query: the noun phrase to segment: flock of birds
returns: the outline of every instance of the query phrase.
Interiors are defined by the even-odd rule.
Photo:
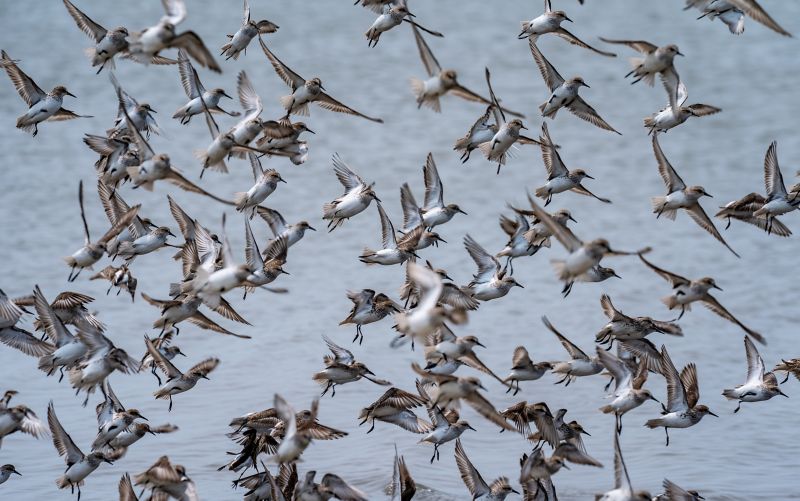
[[[569,464],[602,466],[585,448],[583,426],[544,403],[522,401],[506,409],[497,409],[481,391],[486,389],[472,369],[492,378],[516,396],[523,382],[534,381],[551,371],[567,386],[578,378],[608,375],[609,403],[599,410],[615,417],[614,488],[596,497],[600,500],[696,500],[703,496],[665,480],[660,496],[633,487],[619,446],[625,413],[652,400],[661,403],[645,426],[663,429],[669,446],[669,430],[693,427],[713,411],[700,401],[697,365],[675,366],[665,345],[658,347],[647,336],[652,333],[683,336],[677,321],[698,302],[743,331],[748,375],[744,383],[722,393],[739,405],[783,395],[775,371],[800,376],[800,359],[783,360],[769,373],[754,342],[766,344],[765,337],[740,321],[709,292],[720,288],[712,277],[686,278],[646,259],[649,247],[623,252],[602,238],[581,239],[568,224],[575,221],[567,209],[549,212],[544,207],[567,190],[611,204],[584,184],[594,178],[583,169],[570,169],[548,127],[562,108],[597,128],[618,133],[578,92],[589,85],[579,76],[564,79],[536,45],[539,37],[553,35],[604,58],[616,55],[589,45],[561,26],[571,18],[545,1],[545,12],[523,23],[518,38],[528,40],[532,58],[551,93],[538,108],[544,120],[538,137],[525,136],[524,116],[500,105],[486,68],[486,95],[460,85],[455,70],[442,68],[422,34],[444,36],[421,25],[403,0],[357,0],[378,15],[365,34],[370,47],[403,23],[409,23],[428,77],[411,81],[417,106],[441,112],[440,98],[449,94],[487,106],[454,147],[466,163],[475,150],[500,171],[518,144],[540,147],[548,180],[528,196],[529,207],[511,207],[514,214],[499,221],[509,241],[494,255],[468,234],[462,242],[477,268],[470,283],[460,285],[417,253],[444,241],[434,229],[467,212],[445,201],[443,183],[432,153],[424,164],[424,203],[419,206],[408,184],[401,185],[402,226],[394,227],[373,185],[336,154],[332,169],[345,191],[321,209],[329,233],[376,205],[381,224],[380,247],[364,249],[358,258],[368,265],[399,266],[405,273],[398,300],[371,288],[347,293],[353,308],[341,323],[355,326],[354,342],[363,343],[363,326],[389,319],[398,333],[391,349],[413,348],[422,358],[412,365],[416,388],[404,390],[377,376],[348,349],[323,336],[330,353],[314,376],[323,396],[335,397],[336,387],[362,380],[390,388],[379,398],[359,411],[360,424],[388,423],[418,435],[433,447],[432,464],[445,444],[453,441],[456,465],[472,499],[501,500],[518,491],[506,476],[487,484],[469,458],[459,436],[474,428],[458,414],[462,402],[506,433],[518,433],[532,445],[520,459],[519,484],[525,500],[556,500],[555,475]],[[158,379],[153,396],[170,402],[203,383],[221,362],[217,357],[180,363],[179,333],[185,322],[216,333],[241,337],[207,316],[202,307],[232,321],[248,324],[225,297],[238,290],[246,298],[260,289],[283,294],[286,289],[272,285],[284,274],[289,250],[314,228],[307,220],[289,224],[278,210],[262,205],[284,180],[278,170],[262,168],[263,158],[284,157],[299,165],[307,159],[311,129],[292,115],[309,116],[309,105],[381,123],[333,98],[319,77],[303,78],[269,48],[262,37],[280,29],[273,21],[253,19],[246,0],[241,26],[219,50],[225,60],[243,57],[248,47],[259,50],[291,92],[280,99],[286,115],[270,120],[261,117],[263,102],[244,70],[235,79],[242,112],[223,109],[224,88],[205,89],[195,65],[221,73],[217,59],[196,32],[176,30],[188,13],[183,0],[163,0],[166,16],[141,32],[104,28],[69,0],[62,0],[67,13],[94,44],[87,52],[97,73],[108,73],[118,99],[118,114],[105,134],[85,134],[84,143],[96,153],[97,195],[108,220],[99,239],[87,226],[83,182],[77,189],[85,240],[65,259],[70,284],[104,260],[108,264],[88,279],[109,281],[109,289],[137,297],[136,265],[164,247],[172,247],[181,266],[158,300],[141,291],[140,297],[155,307],[154,336],[144,336],[144,356],[139,360],[114,345],[101,321],[87,307],[94,298],[71,290],[48,299],[36,284],[31,295],[13,298],[0,291],[0,342],[38,359],[38,368],[47,375],[67,380],[86,406],[99,390],[96,440],[79,448],[61,424],[52,401],[46,411],[46,424],[9,389],[0,402],[0,439],[18,431],[40,439],[49,434],[67,468],[55,483],[80,495],[84,480],[103,463],[120,462],[140,438],[177,431],[173,424],[153,425],[136,409],[124,406],[109,383],[110,374],[149,371]],[[596,334],[596,350],[583,351],[545,317],[541,320],[567,351],[563,360],[534,362],[524,346],[514,349],[510,374],[503,379],[479,359],[475,347],[485,347],[475,335],[458,336],[450,327],[465,324],[483,302],[505,298],[514,287],[524,287],[513,277],[513,262],[551,246],[554,239],[560,246],[551,262],[567,296],[578,282],[601,282],[618,274],[601,264],[606,256],[633,256],[670,284],[664,304],[679,315],[669,322],[622,313],[604,293],[599,302],[609,322]],[[225,468],[238,475],[234,483],[246,500],[366,500],[358,488],[331,472],[319,480],[298,461],[313,441],[341,439],[348,433],[318,422],[319,398],[299,413],[283,396],[275,394],[272,407],[232,419],[230,437],[239,448]],[[147,139],[162,132],[149,105],[130,95],[111,73],[118,59],[150,65],[177,65],[186,100],[171,117],[183,125],[205,119],[211,135],[209,147],[197,153],[200,179],[207,170],[228,173],[227,162],[249,162],[254,184],[227,201],[174,169],[167,154],[154,151]],[[677,67],[678,46],[601,38],[602,42],[636,52],[628,78],[652,86],[659,77],[667,94],[667,107],[644,120],[666,193],[652,198],[653,214],[674,220],[679,209],[736,256],[700,203],[708,194],[702,186],[687,185],[662,149],[659,137],[690,119],[722,111],[708,104],[686,104],[688,93]],[[800,207],[800,184],[785,188],[774,142],[768,147],[764,164],[765,194],[753,192],[722,207],[716,218],[746,222],[780,238],[792,234],[779,217]],[[180,238],[167,225],[150,220],[141,204],[129,203],[139,188],[152,191],[166,182],[234,209],[245,228],[244,262],[228,241],[225,214],[216,233],[166,195]],[[63,107],[65,96],[75,97],[61,84],[46,93],[23,70],[25,64],[3,51],[0,64],[27,107],[15,126],[36,136],[45,123],[83,117]],[[163,456],[145,471],[119,480],[120,500],[199,500],[198,490],[185,468]],[[725,23],[733,34],[741,34],[748,17],[783,35],[790,36],[753,0],[687,0],[705,17]],[[396,454],[389,495],[404,501],[414,498],[416,487],[406,462]],[[274,236],[260,247],[251,225],[259,215]],[[644,386],[649,376],[666,379],[667,397],[661,400]],[[236,117],[237,123],[226,132],[219,128],[214,115]],[[0,484],[21,473],[9,463],[0,468]],[[28,315],[35,315],[30,331],[21,325]]]

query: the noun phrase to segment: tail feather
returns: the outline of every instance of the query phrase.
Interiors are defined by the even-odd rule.
[[[672,295],[661,298],[661,302],[666,305],[669,310],[670,310],[674,309],[678,307],[678,303],[677,298],[673,295]]]
[[[549,194],[549,192],[547,188],[543,186],[544,187],[537,188],[535,191],[535,195],[540,198],[547,198]]]
[[[656,428],[662,426],[663,426],[663,422],[662,418],[654,418],[656,419],[651,419],[646,422],[645,425],[649,428]]]
[[[182,284],[180,283],[170,283],[169,288],[169,295],[173,297],[181,294]]]
[[[248,200],[247,192],[237,192],[234,194],[233,201],[237,210],[240,211],[244,210],[247,204]]]
[[[599,409],[602,413],[607,414],[615,413],[615,409],[610,405],[605,405],[607,406],[604,406]]]
[[[737,397],[736,392],[734,389],[724,389],[722,393],[723,396],[730,400],[738,399],[738,395]]]
[[[567,280],[571,279],[571,275],[569,273],[566,268],[566,261],[562,260],[557,260],[553,259],[555,260],[551,260],[551,264],[554,269],[561,280]]]

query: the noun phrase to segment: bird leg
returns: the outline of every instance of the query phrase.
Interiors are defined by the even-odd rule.
[[[734,411],[734,413],[738,413],[738,410],[739,412],[741,406],[742,400],[740,399],[736,408]]]
[[[375,421],[376,420],[372,419],[371,426],[367,433],[371,433],[374,429],[375,425]]]
[[[664,427],[666,436],[666,446],[670,445],[669,444],[669,439],[668,428],[666,427]]]
[[[168,412],[171,412],[172,407],[173,403],[171,396],[171,395],[168,396],[169,400],[169,403]]]

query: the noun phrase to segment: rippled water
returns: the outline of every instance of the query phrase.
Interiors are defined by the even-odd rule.
[[[307,219],[321,228],[320,206],[340,193],[329,159],[336,151],[376,188],[392,218],[400,220],[398,187],[406,180],[422,199],[421,165],[430,150],[438,162],[447,198],[468,211],[440,230],[448,245],[422,253],[464,284],[474,269],[460,242],[467,232],[491,250],[499,250],[506,240],[496,221],[507,203],[523,204],[526,192],[545,180],[539,150],[524,146],[500,175],[477,155],[464,166],[450,148],[484,108],[446,97],[441,115],[415,108],[407,78],[424,74],[407,26],[386,34],[376,49],[368,49],[363,36],[374,15],[346,1],[252,1],[254,18],[268,17],[282,27],[267,42],[284,61],[307,78],[318,74],[334,97],[387,122],[384,126],[312,108],[310,160],[299,168],[279,159],[269,161],[288,181],[267,202],[291,220]],[[232,473],[215,471],[233,447],[224,434],[231,417],[270,406],[277,391],[299,408],[306,408],[320,390],[309,376],[321,366],[324,333],[349,347],[353,329],[336,325],[350,310],[345,290],[369,287],[395,295],[404,273],[401,267],[366,267],[355,259],[362,247],[379,244],[379,222],[373,207],[332,234],[311,233],[294,249],[281,284],[292,291],[284,296],[260,291],[243,303],[235,293],[228,297],[254,327],[223,324],[253,340],[226,338],[186,325],[177,341],[189,357],[179,367],[213,354],[223,359],[219,368],[193,391],[176,397],[173,412],[150,396],[156,385],[151,375],[113,375],[111,381],[121,400],[158,424],[171,421],[181,428],[177,434],[142,439],[123,460],[94,472],[82,492],[85,501],[114,499],[119,476],[142,471],[163,453],[185,466],[205,499],[237,499],[242,493],[229,490]],[[767,365],[797,354],[796,331],[798,294],[792,283],[798,241],[767,236],[751,227],[736,224],[723,234],[743,258],[737,259],[682,214],[676,222],[652,217],[648,198],[664,191],[641,119],[665,104],[663,89],[625,83],[627,49],[611,60],[548,37],[539,45],[564,76],[580,73],[592,87],[581,93],[623,137],[597,129],[565,113],[552,123],[551,131],[568,165],[587,168],[597,179],[589,188],[614,200],[611,206],[571,194],[557,196],[552,207],[569,207],[579,223],[573,228],[582,237],[606,236],[619,249],[653,245],[652,261],[689,277],[713,275],[725,291],[717,294],[721,302],[770,341],[761,351]],[[0,179],[0,234],[3,240],[0,282],[9,295],[25,295],[38,283],[49,298],[66,289],[91,294],[111,339],[137,357],[157,311],[140,300],[105,295],[106,283],[87,281],[87,273],[70,286],[62,259],[83,242],[75,189],[80,178],[91,188],[95,157],[80,141],[84,132],[103,133],[115,113],[114,93],[106,75],[95,76],[81,52],[88,44],[58,1],[0,3],[0,43],[44,89],[61,82],[79,97],[66,106],[97,118],[44,125],[36,139],[14,129],[14,120],[25,108],[6,79],[0,86],[0,142],[4,150]],[[695,20],[695,12],[681,12],[681,1],[590,1],[583,7],[572,1],[558,2],[576,23],[567,27],[592,44],[598,35],[678,44],[687,57],[676,62],[693,101],[723,107],[720,115],[693,120],[661,138],[666,155],[688,183],[704,185],[715,198],[704,202],[707,210],[751,191],[763,191],[762,163],[767,144],[777,138],[786,181],[791,183],[800,153],[796,122],[797,43],[748,20],[746,34],[734,38],[721,24]],[[684,339],[650,338],[667,343],[676,364],[698,363],[702,400],[721,416],[673,433],[667,449],[662,432],[640,426],[659,411],[649,403],[626,416],[622,444],[634,487],[659,491],[663,477],[699,490],[709,499],[786,499],[798,496],[795,418],[799,410],[798,397],[745,406],[737,416],[719,392],[745,380],[742,331],[700,307],[683,318]],[[593,350],[593,335],[605,322],[597,300],[606,291],[625,313],[670,318],[658,299],[668,293],[668,285],[634,259],[608,260],[624,279],[577,287],[565,300],[547,261],[564,253],[558,245],[531,258],[516,260],[515,276],[526,287],[483,306],[458,333],[477,335],[489,347],[480,354],[489,367],[506,373],[514,346],[525,344],[535,359],[561,359],[564,351],[538,319],[544,314],[584,350]],[[525,111],[533,135],[541,125],[535,108],[548,95],[525,42],[515,39],[520,21],[539,13],[540,1],[487,2],[444,0],[412,4],[420,22],[447,34],[429,42],[443,66],[458,69],[461,83],[483,92],[483,66],[491,66],[496,90],[509,107]],[[406,458],[414,478],[452,500],[468,497],[447,444],[440,462],[429,466],[430,448],[416,444],[417,437],[380,422],[372,435],[356,425],[358,410],[375,399],[384,389],[362,382],[343,387],[321,403],[321,421],[351,433],[344,440],[314,443],[305,454],[299,470],[335,471],[379,500],[390,477],[394,443]],[[490,400],[502,408],[522,398],[564,408],[588,430],[587,449],[607,466],[602,469],[578,466],[555,477],[561,499],[586,499],[613,486],[612,419],[596,411],[604,403],[601,378],[581,380],[564,390],[548,375],[513,398],[487,379]],[[155,150],[166,152],[195,181],[201,168],[191,154],[211,141],[201,119],[183,128],[168,117],[185,100],[175,67],[144,67],[122,61],[116,74],[129,93],[152,104],[166,136],[151,139]],[[44,418],[48,399],[79,447],[86,451],[95,433],[93,405],[83,408],[68,386],[37,371],[34,360],[8,348],[1,349],[0,387],[20,390],[18,398]],[[65,467],[49,441],[16,434],[4,440],[0,463],[14,463],[23,474],[0,487],[0,499],[71,498],[52,483]],[[468,408],[463,416],[480,430],[463,436],[465,450],[487,481],[504,474],[517,481],[519,456],[529,448],[517,435],[499,433]],[[403,388],[414,389],[409,365],[420,353],[389,349],[390,321],[365,327],[365,343],[351,348],[375,373]],[[222,86],[233,94],[236,72],[245,68],[265,102],[265,117],[279,116],[278,97],[287,91],[255,44],[245,58],[224,64],[224,75],[199,72],[206,87]],[[143,213],[159,223],[173,225],[164,195],[170,192],[191,215],[217,230],[222,207],[165,184],[152,193],[121,188],[123,198],[143,203]],[[189,1],[189,18],[181,28],[196,30],[214,49],[239,25],[239,1]],[[83,2],[77,4],[102,25],[144,27],[161,17],[160,2]],[[179,279],[179,269],[165,251],[135,261],[140,290],[164,298],[168,281]],[[209,173],[202,185],[225,197],[250,185],[250,170],[246,162],[234,161],[228,177]],[[790,31],[800,32],[798,3],[763,0],[766,8]],[[107,225],[99,203],[91,189],[87,194],[87,215],[94,236]],[[241,256],[243,224],[238,216],[228,218],[233,246]],[[666,396],[661,377],[648,382],[660,399]],[[257,238],[266,239],[267,228],[256,220]],[[798,231],[795,214],[784,220]],[[784,391],[797,396],[795,380]]]

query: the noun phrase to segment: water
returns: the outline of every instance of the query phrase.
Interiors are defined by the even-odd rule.
[[[545,176],[538,149],[523,146],[500,174],[477,155],[463,167],[450,147],[484,109],[478,105],[445,97],[442,115],[416,109],[406,80],[425,75],[407,26],[386,34],[376,49],[369,49],[363,36],[374,15],[347,2],[283,2],[252,2],[254,18],[268,17],[282,27],[266,40],[277,55],[305,77],[320,75],[332,95],[365,113],[386,118],[384,126],[312,107],[309,162],[297,168],[280,159],[266,161],[288,180],[267,202],[292,221],[307,219],[321,229],[320,207],[342,191],[331,171],[330,156],[336,151],[376,188],[394,222],[400,222],[398,187],[406,180],[422,200],[421,167],[429,150],[435,155],[445,186],[445,198],[467,210],[439,231],[449,244],[422,253],[461,283],[468,282],[474,266],[460,243],[466,232],[494,252],[506,241],[496,222],[508,202],[523,205],[526,191],[542,184]],[[353,328],[336,326],[350,308],[344,291],[369,287],[395,295],[404,273],[401,267],[366,267],[355,259],[362,247],[379,245],[379,222],[373,207],[332,234],[310,233],[293,251],[280,285],[292,289],[286,296],[260,291],[243,302],[235,292],[228,297],[253,327],[220,322],[253,340],[227,338],[186,325],[177,341],[189,358],[176,361],[181,368],[210,355],[219,355],[222,365],[193,391],[176,397],[173,412],[149,395],[157,387],[150,374],[111,376],[111,383],[124,404],[138,408],[155,424],[170,422],[181,427],[176,434],[145,438],[114,466],[104,465],[90,477],[83,491],[84,501],[114,499],[121,474],[141,472],[163,454],[187,468],[204,499],[237,499],[242,493],[229,490],[234,474],[216,471],[234,447],[223,434],[231,417],[270,406],[277,391],[298,408],[306,408],[320,390],[309,376],[321,367],[324,333],[348,347],[379,376],[412,391],[410,364],[420,353],[388,349],[391,321],[365,327],[364,345],[350,346]],[[641,119],[666,103],[663,89],[625,83],[627,48],[610,60],[548,37],[539,45],[564,76],[580,73],[592,87],[581,92],[623,136],[606,133],[562,112],[550,127],[568,165],[587,168],[597,179],[586,184],[615,203],[609,206],[572,194],[557,195],[551,208],[569,207],[578,221],[575,232],[585,238],[603,236],[622,249],[653,245],[653,262],[689,277],[713,275],[724,290],[716,295],[734,314],[769,338],[761,353],[769,367],[782,358],[797,356],[794,327],[798,294],[787,279],[796,257],[796,239],[771,238],[751,227],[736,224],[723,234],[742,259],[737,259],[682,214],[677,221],[654,220],[648,198],[664,191]],[[86,183],[89,226],[96,237],[107,224],[94,191],[93,154],[79,141],[84,133],[103,133],[115,113],[114,93],[105,73],[95,77],[81,51],[88,43],[58,2],[4,2],[0,7],[0,43],[44,89],[63,82],[78,97],[66,107],[97,118],[44,125],[35,140],[12,127],[24,107],[5,78],[0,87],[0,142],[4,147],[0,227],[3,237],[2,288],[11,295],[27,294],[38,283],[49,299],[64,289],[91,294],[113,341],[137,357],[144,351],[142,340],[158,312],[140,300],[105,295],[106,283],[88,281],[88,273],[70,285],[62,259],[83,242],[76,195],[79,178]],[[786,182],[792,182],[800,147],[794,128],[797,110],[793,78],[800,74],[795,40],[782,38],[748,19],[745,36],[733,37],[722,24],[698,21],[677,2],[594,1],[581,8],[574,2],[561,2],[575,23],[567,27],[593,45],[597,35],[678,44],[687,56],[676,61],[693,101],[722,107],[720,115],[693,120],[661,138],[666,155],[687,182],[704,185],[715,198],[703,201],[707,211],[751,191],[763,191],[762,159],[770,140],[777,139]],[[662,432],[640,426],[659,411],[652,402],[626,415],[622,443],[633,486],[659,492],[663,477],[699,490],[709,499],[785,499],[798,496],[797,455],[774,456],[780,438],[788,449],[797,446],[792,417],[800,411],[797,397],[744,406],[737,416],[719,392],[745,380],[743,332],[699,306],[681,320],[685,338],[650,337],[658,344],[667,343],[676,364],[698,363],[702,401],[722,416],[673,433],[666,449]],[[515,276],[526,287],[483,306],[458,333],[478,335],[489,348],[479,353],[489,366],[505,374],[515,345],[524,344],[536,360],[562,358],[565,352],[538,319],[544,314],[580,347],[593,351],[593,336],[605,322],[597,300],[606,291],[626,314],[671,317],[657,299],[670,291],[668,285],[634,259],[608,259],[623,279],[576,287],[565,301],[547,261],[564,253],[555,247],[515,263]],[[445,33],[447,39],[429,41],[442,66],[456,68],[463,84],[483,93],[483,66],[491,65],[495,88],[507,106],[525,112],[533,136],[541,125],[535,110],[548,95],[525,42],[514,39],[520,22],[539,12],[539,2],[459,2],[451,0],[412,4],[420,22]],[[339,388],[335,399],[322,399],[320,421],[351,433],[342,440],[312,444],[299,470],[334,471],[380,500],[390,476],[395,443],[418,483],[434,487],[447,499],[467,498],[452,457],[452,443],[442,447],[442,462],[428,464],[431,448],[416,444],[418,437],[381,422],[370,436],[356,421],[357,412],[384,391],[366,381]],[[522,398],[564,408],[589,431],[587,450],[607,466],[602,469],[578,466],[555,477],[561,500],[586,499],[613,486],[613,419],[596,411],[604,403],[601,378],[581,380],[564,390],[548,375],[513,398],[485,377],[493,404],[502,408]],[[191,152],[211,142],[204,123],[196,119],[186,128],[168,118],[185,100],[175,67],[144,67],[122,60],[116,75],[128,92],[159,110],[157,118],[167,134],[151,139],[155,150],[165,152],[195,182],[201,168]],[[3,347],[0,387],[21,390],[17,398],[43,417],[50,398],[66,430],[85,452],[95,434],[94,398],[86,409],[68,386],[36,371],[35,360]],[[71,499],[52,484],[65,467],[49,441],[16,434],[4,440],[0,463],[14,463],[23,474],[0,487],[3,499]],[[516,483],[519,456],[529,448],[518,436],[498,431],[467,408],[463,414],[480,432],[466,432],[463,446],[486,480],[505,474]],[[199,69],[205,87],[222,86],[233,95],[236,72],[245,68],[265,103],[265,118],[279,117],[278,99],[286,90],[255,43],[239,62],[226,62],[221,76]],[[121,188],[123,198],[143,204],[142,214],[174,228],[164,195],[168,193],[206,226],[219,230],[221,206],[163,183],[152,193]],[[194,2],[183,29],[197,30],[214,52],[240,23],[239,2]],[[162,15],[159,1],[143,2],[79,2],[79,6],[103,26],[147,27]],[[167,283],[180,277],[166,250],[137,259],[134,268],[142,292],[165,298]],[[233,160],[228,177],[208,172],[202,186],[226,197],[251,185],[248,163]],[[764,2],[768,11],[790,31],[799,32],[800,7],[794,2]],[[243,222],[228,211],[230,239],[239,256],[243,245]],[[666,396],[661,377],[647,382],[661,400]],[[268,236],[265,224],[253,221],[260,242]],[[783,219],[797,232],[794,213]],[[794,380],[784,390],[796,396]]]

